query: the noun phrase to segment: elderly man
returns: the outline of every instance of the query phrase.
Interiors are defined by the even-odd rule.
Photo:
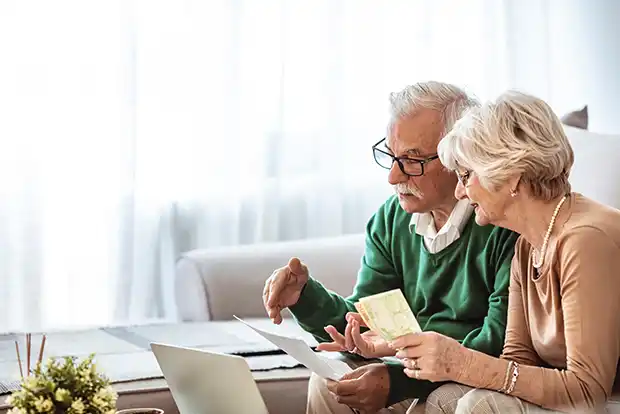
[[[281,310],[288,307],[302,327],[322,342],[319,349],[347,352],[352,366],[357,368],[337,382],[325,380],[313,375],[309,384],[308,413],[350,413],[354,410],[373,413],[389,406],[393,412],[406,412],[413,398],[424,399],[441,384],[407,378],[400,363],[376,358],[392,356],[396,353],[369,330],[362,334],[363,324],[353,304],[363,297],[394,289],[401,289],[424,331],[435,331],[454,338],[466,346],[491,355],[500,355],[505,335],[509,273],[517,234],[497,227],[477,225],[472,214],[473,208],[467,200],[457,201],[454,194],[458,176],[445,169],[437,159],[436,149],[440,140],[458,119],[477,102],[456,86],[437,82],[426,82],[413,85],[391,95],[391,118],[386,137],[373,146],[374,158],[380,166],[389,170],[388,180],[397,194],[388,199],[371,218],[367,226],[365,250],[355,287],[351,296],[344,298],[326,289],[297,258],[292,258],[287,265],[275,271],[266,281],[263,300],[267,311],[274,323],[281,323]]]

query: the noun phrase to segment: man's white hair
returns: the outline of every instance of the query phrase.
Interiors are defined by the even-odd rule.
[[[442,114],[444,130],[442,136],[446,134],[463,114],[471,108],[479,106],[479,102],[474,96],[469,94],[459,87],[455,85],[447,83],[435,81],[426,81],[407,86],[403,90],[390,94],[390,112],[391,118],[389,128],[391,128],[394,122],[400,118],[415,114],[418,110],[425,109],[430,109],[438,111]]]
[[[471,110],[461,118],[441,141],[438,147],[438,152],[441,162],[450,170],[464,169],[473,171],[486,189],[495,190],[512,177],[521,176],[520,184],[525,185],[533,196],[545,200],[551,200],[571,191],[568,179],[574,160],[574,153],[560,120],[547,103],[537,97],[510,89],[495,99]]]

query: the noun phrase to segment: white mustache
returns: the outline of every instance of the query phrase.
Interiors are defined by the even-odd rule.
[[[421,193],[417,188],[408,184],[402,183],[400,183],[393,186],[396,193],[401,194],[412,195],[416,197],[420,198],[422,194]]]

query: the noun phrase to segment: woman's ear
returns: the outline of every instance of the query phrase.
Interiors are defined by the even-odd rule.
[[[516,197],[519,192],[519,186],[521,179],[521,175],[515,175],[509,179],[507,183],[509,188],[510,194],[512,197]]]

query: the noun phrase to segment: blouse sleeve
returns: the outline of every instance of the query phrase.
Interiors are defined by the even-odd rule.
[[[559,242],[557,252],[559,261],[561,304],[564,320],[567,357],[567,368],[562,370],[520,365],[520,373],[512,395],[553,410],[567,410],[599,408],[610,396],[614,382],[620,351],[620,249],[612,239],[600,229],[586,226],[570,230]]]
[[[526,320],[526,316],[523,304],[522,278],[528,276],[523,274],[521,261],[523,253],[523,240],[519,240],[515,250],[515,254],[512,261],[511,270],[511,276],[509,288],[508,310],[506,331],[504,347],[500,358],[514,361],[520,364],[537,366],[541,365],[541,360],[533,347],[529,330]]]

